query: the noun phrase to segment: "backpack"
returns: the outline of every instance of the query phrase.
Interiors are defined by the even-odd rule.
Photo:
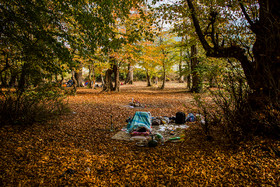
[[[184,112],[177,112],[176,115],[175,123],[178,124],[184,124],[186,119],[186,116]]]

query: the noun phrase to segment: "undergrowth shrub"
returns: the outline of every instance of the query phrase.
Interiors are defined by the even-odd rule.
[[[266,98],[262,101],[263,107],[257,110],[253,107],[249,99],[252,92],[246,82],[246,80],[240,69],[233,66],[231,68],[224,77],[222,85],[215,89],[209,90],[213,99],[212,101],[204,101],[199,95],[195,95],[195,100],[201,114],[205,115],[206,123],[201,123],[204,133],[208,136],[211,129],[215,126],[222,132],[221,134],[232,143],[236,143],[246,138],[257,135],[280,138],[280,116],[279,103],[268,98]]]
[[[33,89],[29,89],[22,93],[17,92],[9,90],[5,92],[1,92],[0,99],[0,117],[1,125],[16,125],[14,124],[23,125],[30,125],[36,122],[43,122],[56,117],[61,114],[69,111],[68,104],[65,100],[66,94],[65,90],[54,86],[50,84],[46,84],[44,85]]]

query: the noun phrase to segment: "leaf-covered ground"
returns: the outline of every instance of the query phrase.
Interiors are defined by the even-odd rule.
[[[146,105],[145,111],[150,111],[153,116],[174,116],[177,111],[195,112],[195,107],[191,104],[192,98],[190,93],[184,92],[184,84],[169,84],[165,91],[161,91],[154,88],[146,88],[144,84],[129,86],[121,86],[121,93],[100,93],[100,90],[79,89],[77,95],[67,99],[74,114],[69,114],[47,124],[40,124],[24,128],[7,126],[0,128],[0,186],[58,186],[62,185],[79,186],[170,186],[227,185],[255,186],[259,185],[268,186],[280,186],[280,160],[274,149],[280,149],[279,141],[263,140],[256,138],[250,142],[242,143],[233,149],[214,137],[214,141],[206,141],[199,126],[193,122],[186,131],[185,141],[178,143],[168,143],[154,148],[144,147],[137,147],[134,142],[127,142],[112,140],[111,138],[117,131],[110,133],[111,114],[113,118],[113,123],[118,131],[127,123],[124,121],[138,110],[125,107],[133,98]]]

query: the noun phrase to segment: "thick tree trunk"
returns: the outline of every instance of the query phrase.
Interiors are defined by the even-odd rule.
[[[82,69],[78,69],[80,70],[75,71],[75,78],[77,81],[77,87],[83,87],[84,86],[83,83],[83,78]]]
[[[133,66],[130,65],[132,64],[128,64],[128,71],[127,76],[125,82],[125,84],[133,84]]]
[[[255,76],[254,85],[255,95],[264,95],[270,98],[275,102],[276,101],[280,105],[279,101],[280,93],[280,37],[280,1],[264,0],[259,0],[260,6],[259,22],[252,24],[252,29],[256,35],[256,40],[253,47],[253,52],[255,60],[255,63],[253,67],[255,72]]]
[[[117,64],[115,64],[114,63],[113,68],[115,79],[115,86],[113,90],[117,92],[119,92],[120,87],[119,72],[119,68]]]
[[[151,77],[148,70],[146,70],[147,84],[148,87],[152,86]]]
[[[211,47],[206,40],[198,21],[195,9],[191,0],[187,0],[189,7],[191,10],[191,14],[196,31],[203,46],[207,53],[207,56],[216,57],[235,58],[240,61],[248,83],[253,92],[250,97],[253,103],[259,102],[263,98],[270,98],[275,103],[279,105],[280,81],[280,60],[279,56],[280,52],[280,12],[279,14],[280,6],[280,1],[270,0],[259,0],[259,19],[255,22],[252,21],[246,11],[246,10],[241,1],[240,2],[240,6],[245,17],[250,25],[251,30],[256,34],[256,40],[253,47],[253,52],[255,60],[254,62],[250,62],[247,57],[245,49],[244,49],[239,46],[235,45],[227,47],[218,46],[218,43],[214,43],[214,47]],[[253,107],[257,108],[262,107],[261,104]]]
[[[105,74],[105,78],[103,86],[103,91],[109,92],[113,90],[112,77],[111,77],[113,73],[113,70],[112,69],[108,69]]]
[[[111,56],[110,58],[109,56],[109,61],[111,65],[110,69],[107,70],[105,76],[105,80],[103,88],[103,91],[114,91],[119,92],[120,85],[119,76],[119,67],[117,62],[115,58]],[[114,74],[114,84],[113,86],[112,78],[112,74]]]
[[[202,83],[200,75],[197,69],[197,68],[199,61],[198,63],[197,53],[197,49],[196,45],[192,45],[191,48],[191,61],[192,77],[192,87],[191,91],[196,93],[200,93],[202,89]]]

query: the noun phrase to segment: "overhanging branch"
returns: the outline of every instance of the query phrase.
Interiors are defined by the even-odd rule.
[[[204,36],[201,29],[193,4],[193,0],[187,0],[188,5],[191,11],[191,14],[193,22],[196,32],[203,47],[206,52],[206,55],[210,57],[223,58],[234,58],[240,61],[241,65],[243,69],[248,82],[251,88],[254,88],[254,75],[252,63],[249,61],[246,55],[246,51],[242,48],[239,46],[233,45],[229,47],[223,47],[219,46],[219,44],[215,42],[214,48],[209,45]],[[212,32],[212,38],[213,42],[215,40]]]
[[[206,51],[210,51],[211,49],[211,48],[208,43],[204,37],[203,33],[199,24],[199,22],[197,18],[195,10],[192,2],[194,0],[187,0],[188,5],[191,11],[191,15],[193,20],[193,23],[195,27],[196,32],[200,40],[203,47]]]
[[[255,24],[250,18],[242,2],[239,0],[239,4],[244,15],[246,19],[250,25],[251,30],[255,33],[256,33],[255,26]]]

